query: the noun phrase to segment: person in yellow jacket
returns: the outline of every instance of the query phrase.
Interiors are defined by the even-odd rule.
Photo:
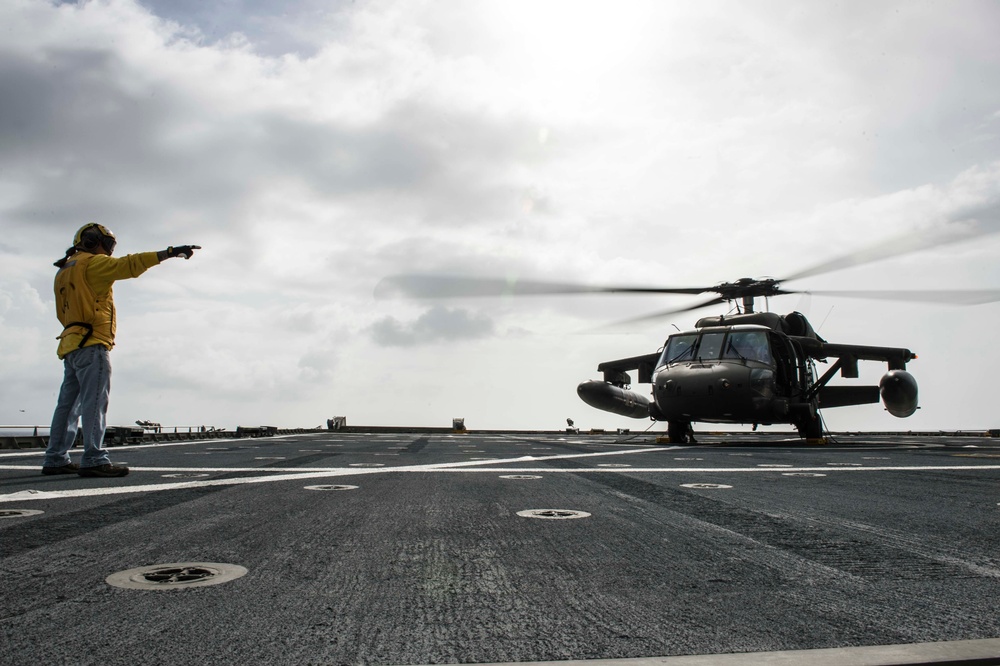
[[[116,236],[101,224],[91,223],[79,228],[65,257],[53,264],[59,268],[54,283],[57,316],[62,326],[57,354],[64,364],[64,376],[50,430],[50,437],[42,469],[43,474],[77,474],[81,476],[118,477],[128,475],[127,466],[112,464],[103,445],[109,399],[111,370],[109,352],[115,342],[116,318],[112,286],[115,281],[137,277],[168,258],[182,256],[188,260],[200,245],[173,246],[161,251],[131,254],[118,258],[112,257],[116,242]],[[83,455],[79,465],[72,462],[68,453],[76,438],[78,422],[82,422]]]

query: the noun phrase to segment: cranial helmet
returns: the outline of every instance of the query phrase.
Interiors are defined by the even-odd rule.
[[[102,225],[95,223],[90,223],[80,228],[77,232],[74,238],[74,247],[89,252],[93,252],[100,248],[106,250],[109,254],[113,251],[117,241],[114,233]]]

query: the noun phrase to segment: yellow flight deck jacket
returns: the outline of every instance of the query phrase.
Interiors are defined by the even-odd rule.
[[[115,281],[137,277],[151,267],[160,263],[156,252],[146,252],[128,255],[118,258],[80,251],[71,256],[56,275],[54,285],[57,315],[64,328],[59,340],[57,355],[61,359],[71,352],[82,347],[100,344],[110,350],[114,345],[116,322],[112,285]]]

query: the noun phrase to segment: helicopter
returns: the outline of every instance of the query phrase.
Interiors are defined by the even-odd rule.
[[[918,356],[908,348],[832,343],[822,338],[799,311],[784,315],[756,310],[756,299],[795,294],[808,294],[972,304],[1000,301],[1000,290],[866,291],[806,291],[785,289],[782,283],[998,231],[994,228],[975,226],[956,233],[927,235],[916,240],[911,235],[826,261],[782,279],[746,277],[710,286],[674,288],[668,287],[598,286],[582,284],[441,275],[404,274],[384,278],[375,289],[376,297],[454,298],[476,296],[553,295],[593,293],[715,295],[708,300],[618,323],[629,324],[736,301],[736,313],[703,317],[691,329],[673,332],[656,352],[601,362],[597,368],[603,379],[585,381],[577,386],[577,395],[591,407],[626,417],[666,422],[670,444],[694,443],[693,422],[760,425],[791,424],[803,439],[820,442],[824,436],[820,409],[883,403],[886,411],[898,418],[910,417],[919,408],[917,382],[906,366]],[[886,363],[886,371],[877,385],[829,385],[837,374],[846,379],[858,379],[860,361]],[[632,389],[632,371],[638,384],[651,384],[650,397]],[[820,376],[816,364],[833,362]]]
[[[754,311],[753,292],[773,281],[743,278],[735,283],[727,283],[711,289],[742,297],[742,313],[700,318],[693,329],[670,335],[660,352],[604,362],[597,367],[604,379],[582,382],[577,388],[578,396],[590,406],[624,416],[666,421],[669,441],[676,444],[694,443],[692,424],[698,422],[767,425],[784,422],[795,426],[801,438],[812,440],[823,438],[819,409],[882,402],[891,415],[905,419],[918,409],[918,389],[916,381],[905,367],[918,356],[908,349],[829,343],[817,334],[804,315],[796,311],[785,315]],[[837,373],[846,378],[859,378],[858,361],[885,361],[888,370],[877,386],[828,386]],[[632,369],[637,372],[638,383],[652,383],[652,400],[630,389]],[[833,358],[837,360],[821,377],[816,377],[815,362]]]

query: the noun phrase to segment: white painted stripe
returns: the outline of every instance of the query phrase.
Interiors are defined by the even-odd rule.
[[[127,486],[118,486],[58,491],[45,491],[29,490],[0,496],[0,503],[30,500],[61,499],[94,496],[129,494],[219,486],[227,486],[295,480],[364,474],[384,471],[380,469],[368,470],[356,469],[299,474],[287,474],[239,478]]]
[[[511,465],[552,460],[617,456],[673,450],[681,447],[660,447],[602,452],[545,456],[525,456],[503,460],[473,460],[460,462],[376,468],[338,467],[305,468],[211,467],[133,467],[134,472],[185,472],[254,473],[258,475],[231,479],[221,479],[52,491],[30,490],[0,495],[0,502],[6,502],[126,494],[207,487],[230,486],[296,480],[391,473],[415,473],[466,472],[499,474],[522,473],[593,473],[634,474],[638,473],[709,474],[727,473],[786,474],[790,472],[806,472],[843,473],[877,471],[889,472],[964,471],[999,470],[1000,465],[978,465],[974,463],[958,465],[843,467],[793,467],[789,468],[733,467],[716,468],[702,467],[594,468],[499,467],[487,465]],[[37,466],[11,465],[0,465],[0,469],[15,470],[38,470]]]
[[[162,448],[180,446],[189,446],[206,443],[206,441],[216,441],[214,440],[205,440],[193,441],[175,442],[167,442],[155,444],[116,446],[112,448],[105,448],[110,452],[158,447],[156,448]],[[45,455],[45,448],[40,448],[31,450],[20,450],[14,453],[0,453],[0,458],[17,457],[37,457]],[[76,450],[82,451],[81,448]]]
[[[450,463],[431,463],[417,467],[449,467],[482,465],[488,462],[503,464],[586,457],[615,456],[636,453],[649,453],[670,450],[678,447],[661,447],[659,448],[648,448],[637,451],[633,450],[571,454],[561,454],[549,456],[522,456],[511,459],[495,458],[487,460],[472,460]],[[300,471],[305,472],[343,469],[338,467],[296,467],[292,468],[262,467],[254,467],[236,468],[232,467],[218,468],[203,468],[145,467],[145,471],[207,471],[230,472],[250,471],[273,472],[289,472]],[[38,469],[37,466],[11,465],[0,465],[0,469],[20,470],[31,469]],[[114,451],[123,450],[128,447],[116,447]],[[130,467],[130,469],[138,470],[138,467]]]
[[[255,483],[266,483],[296,479],[322,478],[373,473],[415,471],[444,471],[450,469],[495,463],[500,461],[487,460],[399,467],[359,468],[321,468],[312,472],[305,468],[293,468],[294,474],[272,474],[276,468],[242,468],[254,472],[265,472],[265,475],[232,479],[221,479],[141,485],[132,485],[59,491],[44,491],[30,490],[0,495],[0,502],[67,498],[106,495],[127,494],[205,487],[239,485]],[[614,455],[615,451],[591,454],[574,454],[541,458],[528,456],[508,460],[507,463],[532,462],[554,458]],[[7,465],[0,469],[37,469],[37,467],[11,466]],[[147,471],[163,471],[167,468],[147,468]],[[195,468],[183,468],[179,471],[200,471]],[[225,472],[233,472],[233,469],[217,468]],[[168,468],[173,471],[178,471],[178,468]]]
[[[611,473],[618,474],[651,473],[762,473],[780,474],[791,472],[816,472],[821,471],[827,474],[868,471],[880,471],[884,472],[899,471],[917,472],[926,471],[961,471],[1000,470],[1000,466],[973,466],[946,467],[939,466],[921,467],[917,466],[897,467],[831,468],[826,467],[818,468],[811,467],[772,469],[748,468],[611,468],[604,467],[588,468],[559,468],[539,467],[456,469],[419,469],[385,468],[381,471],[424,472],[461,472],[516,473],[525,472],[540,473]]]
[[[286,481],[388,473],[488,473],[492,474],[531,473],[555,474],[562,473],[606,473],[620,474],[623,470],[611,470],[604,468],[561,469],[545,467],[520,467],[460,468],[440,466],[421,466],[415,467],[376,468],[369,469],[349,468],[336,468],[318,471],[267,475],[237,478],[141,485],[119,486],[58,491],[44,491],[30,490],[0,495],[0,503],[127,494],[208,487],[229,486]],[[822,469],[832,473],[848,473],[864,471],[965,471],[998,470],[1000,466],[935,466],[925,467],[912,466],[906,467],[852,468],[835,469],[825,468],[794,468],[790,471],[814,471]],[[751,468],[629,468],[626,473],[786,473],[791,470],[772,470]],[[172,468],[193,471],[189,468]]]
[[[108,452],[114,452],[150,448],[163,448],[181,446],[190,446],[217,443],[233,443],[229,446],[237,446],[251,442],[257,442],[278,440],[309,436],[313,433],[302,433],[295,435],[280,435],[268,437],[242,438],[212,438],[161,442],[149,444],[126,445],[109,447],[105,447]],[[44,448],[30,450],[20,449],[15,452],[5,453],[0,453],[0,457],[44,456],[45,452]]]
[[[622,473],[769,473],[814,472],[833,473],[879,471],[883,472],[902,471],[941,471],[1000,470],[1000,465],[980,465],[971,464],[956,466],[918,466],[824,467],[744,468],[738,467],[711,468],[707,467],[608,467],[604,466],[591,468],[530,468],[534,471],[543,470],[554,473],[605,472]],[[187,472],[228,473],[295,474],[356,472],[358,467],[295,467],[291,468],[251,467],[158,467],[130,466],[131,472]],[[471,472],[520,471],[528,468],[517,467],[464,469],[460,467],[490,464],[514,464],[522,462],[539,462],[547,459],[528,459],[500,460],[492,459],[475,459],[458,463],[447,463],[416,466],[387,466],[374,470],[382,472],[431,472],[464,471]],[[0,465],[0,470],[29,471],[38,470],[38,466],[14,465]]]

